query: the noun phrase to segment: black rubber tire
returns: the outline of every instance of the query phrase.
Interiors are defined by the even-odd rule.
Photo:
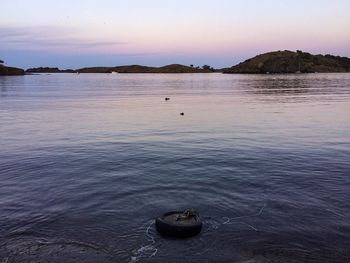
[[[157,218],[155,223],[157,231],[161,234],[166,236],[180,238],[186,238],[195,236],[200,233],[200,232],[202,228],[202,223],[199,217],[197,222],[190,225],[183,225],[181,226],[165,221],[164,218],[165,217],[172,214],[182,214],[183,212],[176,211],[172,211],[164,214],[160,217]]]

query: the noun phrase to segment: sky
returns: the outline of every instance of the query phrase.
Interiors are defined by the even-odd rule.
[[[332,54],[350,57],[350,0],[344,0],[62,0],[58,1],[40,0],[0,0],[1,11],[0,22],[0,58],[10,65],[25,68],[41,66],[57,66],[61,68],[76,68],[88,66],[111,66],[135,64],[158,66],[175,63],[200,66],[207,64],[217,68],[232,66],[248,58],[264,52],[279,50],[301,50],[315,54]]]

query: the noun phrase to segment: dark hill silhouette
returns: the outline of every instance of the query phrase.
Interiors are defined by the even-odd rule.
[[[4,61],[0,60],[0,75],[24,75],[24,73],[25,73],[23,69],[12,67],[8,67],[3,65]]]
[[[342,72],[350,72],[350,59],[346,57],[327,55],[312,55],[312,54],[300,51],[294,52],[285,50],[287,51],[279,51],[262,54],[247,60],[235,66],[223,70],[224,73],[262,74],[271,73],[313,73],[317,72],[321,73]]]

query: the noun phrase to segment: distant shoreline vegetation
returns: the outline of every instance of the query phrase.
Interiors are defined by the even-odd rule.
[[[41,73],[207,73],[220,72],[228,74],[276,74],[299,73],[343,73],[350,72],[350,58],[330,55],[315,55],[297,50],[296,52],[285,50],[266,53],[256,56],[229,68],[215,69],[209,65],[205,65],[201,67],[196,67],[192,65],[188,66],[177,64],[173,64],[161,67],[153,67],[138,65],[133,65],[109,67],[87,67],[79,69],[68,69],[62,70],[56,67],[44,67],[30,68],[25,71],[22,69],[4,66],[4,61],[0,60],[0,75],[19,75]]]
[[[57,68],[42,67],[36,68],[31,68],[26,70],[27,73],[208,73],[215,72],[215,69],[207,65],[205,65],[202,67],[187,66],[178,64],[174,64],[161,67],[153,67],[138,65],[117,66],[113,67],[88,67],[74,70],[70,69],[65,70],[61,70]]]

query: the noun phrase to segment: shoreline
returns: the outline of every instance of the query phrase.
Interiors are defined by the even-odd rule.
[[[261,54],[247,60],[231,67],[216,69],[208,65],[203,65],[202,67],[191,65],[190,66],[179,64],[171,64],[159,67],[138,65],[128,65],[107,67],[103,66],[97,67],[87,67],[76,69],[64,69],[62,70],[57,67],[41,67],[31,68],[24,70],[19,68],[9,67],[5,66],[0,59],[0,75],[23,75],[29,73],[71,73],[75,74],[88,73],[100,73],[121,74],[125,73],[132,74],[136,73],[141,74],[181,74],[188,73],[192,74],[197,73],[249,74],[296,74],[319,73],[350,73],[350,58],[331,55],[313,55],[309,53],[298,50],[296,52],[285,50],[283,51],[277,51]]]

